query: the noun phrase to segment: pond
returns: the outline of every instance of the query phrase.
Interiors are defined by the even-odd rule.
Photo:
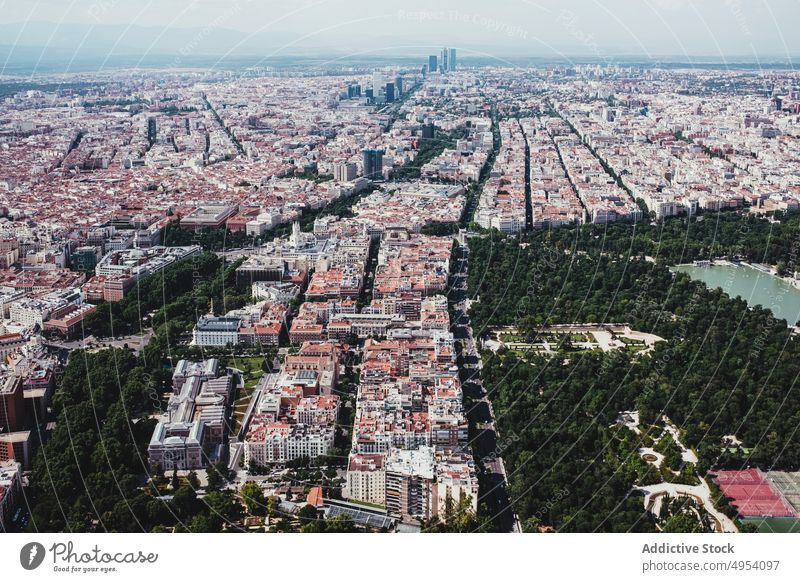
[[[800,318],[800,289],[781,278],[748,265],[719,264],[712,266],[684,265],[673,267],[673,271],[682,272],[712,288],[719,288],[732,297],[740,297],[751,305],[757,305],[770,309],[776,317],[786,319],[790,325],[795,325]]]

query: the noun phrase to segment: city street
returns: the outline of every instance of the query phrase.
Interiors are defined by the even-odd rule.
[[[457,342],[461,345],[460,372],[466,402],[470,400],[471,404],[466,410],[470,425],[471,444],[483,473],[481,497],[486,502],[494,522],[501,531],[519,531],[519,524],[508,497],[506,472],[502,457],[498,455],[497,446],[499,437],[494,421],[494,411],[481,377],[482,362],[473,335],[471,324],[467,310],[467,279],[469,260],[469,247],[463,244],[459,249],[458,272],[452,274],[450,296],[455,314],[453,319],[452,330]]]

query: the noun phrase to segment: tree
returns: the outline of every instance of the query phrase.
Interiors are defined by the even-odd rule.
[[[218,461],[217,463],[207,468],[207,491],[216,491],[222,489],[227,482],[228,474],[227,465],[222,461]]]
[[[351,517],[345,514],[341,514],[325,521],[326,527],[325,531],[329,533],[351,533],[356,531],[356,527]]]
[[[179,519],[187,519],[196,512],[198,507],[197,500],[197,496],[195,492],[192,488],[184,486],[179,488],[174,494],[172,498],[171,503],[173,510]]]
[[[200,486],[200,481],[195,471],[190,471],[187,477],[187,480],[192,489],[197,490]]]
[[[705,527],[704,529],[695,516],[687,513],[679,513],[668,518],[663,527],[663,531],[666,533],[700,533],[705,532]]]
[[[528,517],[523,524],[523,529],[524,533],[540,533],[541,521],[536,517]]]
[[[759,525],[753,522],[744,522],[739,525],[740,532],[745,533],[757,533],[759,530]]]
[[[475,331],[513,324],[523,333],[536,331],[537,326],[564,323],[621,323],[662,337],[646,355],[622,349],[603,353],[583,352],[557,364],[550,355],[513,351],[483,352],[483,381],[493,387],[490,396],[500,432],[520,437],[503,450],[511,495],[520,519],[538,518],[542,526],[562,531],[652,531],[656,523],[631,491],[632,486],[663,479],[656,469],[637,460],[635,447],[650,444],[623,441],[628,428],[617,429],[616,418],[621,410],[639,410],[642,427],[658,423],[664,414],[682,429],[681,441],[699,455],[695,468],[683,461],[681,448],[666,434],[655,445],[665,454],[664,474],[670,481],[693,482],[709,468],[739,468],[745,463],[767,469],[795,470],[800,464],[800,436],[797,432],[798,404],[787,406],[785,389],[800,373],[800,342],[792,341],[790,328],[769,311],[670,271],[671,264],[728,255],[775,265],[791,256],[792,233],[800,229],[800,215],[792,214],[776,224],[750,215],[724,212],[657,223],[587,225],[535,231],[510,239],[493,232],[469,240],[468,296],[478,298],[469,313]],[[731,451],[722,439],[735,433],[749,452]],[[579,484],[574,484],[574,473],[583,475]],[[686,518],[678,518],[671,527],[679,527]]]
[[[445,499],[444,508],[441,516],[437,515],[428,520],[421,520],[421,531],[429,533],[466,533],[478,531],[481,527],[482,523],[478,520],[472,507],[472,497],[466,493],[462,492],[456,504],[449,493]]]
[[[248,481],[241,487],[241,496],[248,513],[252,515],[262,515],[265,509],[266,503],[265,497],[262,489],[255,481]]]
[[[279,504],[279,500],[276,496],[271,496],[267,499],[266,510],[268,520],[270,520],[276,515],[278,508]]]
[[[325,531],[325,521],[319,517],[319,513],[316,507],[312,505],[307,504],[302,507],[298,513],[298,519],[301,525],[301,532],[308,533],[317,533]]]
[[[150,470],[150,474],[151,480],[153,485],[157,488],[165,484],[166,480],[163,469],[161,465],[157,463],[151,466]]]
[[[219,532],[218,521],[211,516],[205,513],[200,513],[193,516],[189,524],[189,530],[193,533],[215,533]]]
[[[557,344],[557,350],[563,352],[570,352],[574,350],[574,347],[569,333],[564,333],[559,336]]]
[[[110,349],[92,353],[77,350],[72,352],[53,397],[52,406],[57,423],[51,437],[39,450],[34,460],[28,493],[32,514],[28,526],[34,531],[91,531],[97,529],[110,529],[114,531],[134,531],[149,530],[153,524],[148,519],[148,496],[138,488],[142,472],[141,447],[153,430],[153,423],[148,417],[151,404],[143,387],[147,386],[143,368],[130,351]],[[160,468],[155,467],[153,486],[160,483]]]
[[[229,490],[223,491],[214,491],[206,495],[203,500],[212,519],[216,521],[218,532],[224,526],[240,520],[242,516],[242,507],[234,496],[233,492]]]

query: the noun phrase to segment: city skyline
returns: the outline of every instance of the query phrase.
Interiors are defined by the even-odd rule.
[[[788,0],[749,3],[736,0],[656,0],[624,6],[622,0],[588,3],[545,0],[493,4],[490,11],[483,2],[439,2],[435,9],[417,0],[389,7],[360,1],[344,3],[338,0],[305,1],[288,7],[272,2],[233,1],[163,2],[133,6],[114,0],[78,0],[65,7],[62,2],[41,1],[32,6],[5,3],[0,21],[6,66],[23,57],[45,62],[56,56],[73,60],[90,55],[181,55],[185,57],[207,55],[280,57],[293,55],[372,56],[424,55],[431,47],[456,46],[465,57],[503,58],[510,57],[618,59],[628,57],[655,59],[664,57],[762,60],[791,59],[800,53],[800,41],[783,25],[800,17],[800,6]]]

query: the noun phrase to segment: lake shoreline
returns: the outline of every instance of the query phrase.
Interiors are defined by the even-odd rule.
[[[800,279],[789,276],[782,276],[778,275],[776,267],[770,265],[759,263],[751,263],[744,261],[730,261],[726,259],[713,259],[709,260],[695,261],[691,263],[682,263],[671,266],[670,269],[677,268],[694,267],[711,268],[719,266],[740,267],[746,267],[755,270],[762,274],[768,275],[785,282],[800,290]]]
[[[693,263],[677,265],[669,268],[673,273],[684,272],[694,280],[702,282],[710,288],[718,288],[730,296],[740,298],[748,303],[751,308],[757,305],[772,311],[776,318],[785,320],[794,333],[800,333],[800,328],[796,325],[800,318],[800,282],[791,277],[779,277],[775,268],[768,265],[729,261],[724,259],[717,259],[713,261],[697,261]]]

